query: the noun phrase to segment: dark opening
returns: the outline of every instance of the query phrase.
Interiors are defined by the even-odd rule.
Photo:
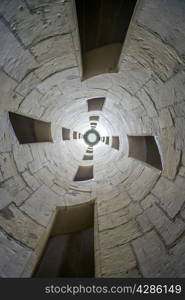
[[[9,112],[9,117],[16,136],[20,144],[30,143],[45,142],[52,142],[51,129],[51,123],[38,120],[21,115],[15,113]]]
[[[93,155],[84,155],[83,160],[93,160]]]
[[[113,136],[112,139],[112,148],[117,149],[115,150],[119,150],[119,137],[117,136]]]
[[[79,167],[75,176],[74,181],[82,181],[89,180],[93,178],[93,166],[79,166]]]
[[[87,100],[88,102],[88,111],[101,111],[103,107],[105,100],[105,98],[96,98]]]
[[[78,134],[75,130],[73,133],[73,139],[77,139],[77,134]]]
[[[62,128],[62,136],[63,140],[70,140],[70,129],[64,128]]]
[[[128,136],[129,148],[129,156],[144,162],[160,170],[162,170],[162,163],[160,154],[155,138],[152,136]]]
[[[109,137],[107,135],[105,143],[108,145],[109,145]]]
[[[89,119],[91,121],[99,121],[99,116],[90,116]]]
[[[32,277],[94,277],[94,208],[93,203],[89,204],[78,205],[67,208],[59,208],[55,219],[53,227],[42,257]]]
[[[86,153],[93,153],[93,150],[87,150]]]
[[[99,74],[117,71],[117,67],[123,43],[125,39],[128,28],[137,0],[95,0],[91,1],[83,0],[76,0],[76,6],[82,54],[83,72],[83,79],[88,78]]]

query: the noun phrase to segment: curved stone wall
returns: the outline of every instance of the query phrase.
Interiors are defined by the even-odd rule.
[[[31,275],[46,242],[58,206],[66,207],[91,202],[95,202],[95,212],[96,276],[127,277],[183,277],[185,270],[184,252],[185,248],[185,215],[184,211],[185,195],[185,130],[184,80],[185,30],[184,22],[185,4],[181,1],[169,0],[167,6],[164,0],[143,0],[139,1],[130,25],[126,41],[121,54],[118,73],[102,74],[81,82],[81,63],[78,33],[73,0],[55,1],[55,5],[48,0],[39,1],[35,0],[2,0],[0,4],[0,34],[1,38],[0,53],[0,175],[0,227],[1,231],[0,277],[19,277]],[[95,115],[88,111],[87,100],[95,97],[106,97],[102,112],[95,112],[100,118],[98,127],[110,138],[110,145],[106,145],[101,142],[94,148],[94,180],[83,182],[73,181],[79,165],[89,165],[88,161],[82,161],[87,147],[82,139],[66,141],[62,141],[62,126],[82,133],[89,127],[89,116]],[[11,125],[8,115],[9,111],[51,123],[53,143],[19,144]],[[157,138],[163,160],[163,170],[160,171],[144,163],[129,157],[127,135],[151,135]],[[120,136],[120,151],[111,148],[111,136]]]

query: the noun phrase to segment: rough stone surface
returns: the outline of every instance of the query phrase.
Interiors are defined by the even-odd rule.
[[[58,206],[63,204],[63,199],[58,197],[58,196],[47,187],[43,184],[37,191],[33,193],[31,197],[24,203],[20,206],[21,210],[28,214],[31,218],[35,220],[40,224],[46,227],[52,214],[55,210],[57,204]]]
[[[153,205],[153,206],[147,209],[147,214],[150,220],[157,230],[164,240],[166,244],[166,245],[170,245],[175,242],[180,235],[185,231],[185,223],[179,219],[177,219],[174,221],[173,222],[169,220],[169,218],[164,214],[160,208],[155,205]]]
[[[99,224],[99,231],[101,231],[113,228],[125,223],[133,219],[139,214],[142,212],[142,211],[139,205],[131,203],[125,208],[118,209],[120,210],[116,212],[113,212],[110,214],[102,216],[100,216],[98,220]]]
[[[148,167],[146,167],[139,177],[132,183],[128,190],[128,192],[132,199],[137,201],[141,200],[149,193],[151,189],[154,185],[158,178],[160,174],[160,172]]]
[[[13,150],[14,159],[16,163],[17,167],[19,171],[20,172],[24,171],[27,167],[27,164],[33,160],[29,146],[25,144],[26,145],[14,145]]]
[[[119,226],[110,230],[100,232],[99,236],[100,242],[100,246],[105,249],[113,248],[113,247],[128,243],[130,241],[136,238],[141,235],[141,233],[135,221],[131,221],[127,223]]]
[[[168,148],[166,155],[165,161],[164,164],[164,170],[163,175],[169,178],[170,179],[174,179],[176,175],[178,166],[179,166],[181,152],[179,150],[175,150],[173,146],[170,145]]]
[[[41,183],[42,182],[40,182],[33,176],[27,171],[26,170],[23,174],[22,172],[22,175],[24,179],[30,188],[34,191],[38,189],[40,187]]]
[[[103,276],[107,274],[111,274],[118,273],[116,274],[122,273],[120,272],[126,273],[130,270],[136,267],[136,262],[135,257],[131,248],[128,244],[124,246],[119,246],[112,249],[107,250],[103,251],[101,263],[102,265],[101,271]]]
[[[136,221],[137,221],[141,229],[144,233],[152,229],[153,227],[153,226],[150,221],[145,211],[143,214],[136,217]]]
[[[183,0],[143,0],[135,9],[119,61],[117,72],[101,74],[83,81],[83,67],[74,1],[44,0],[0,0],[0,32],[1,36],[0,55],[0,212],[0,223],[2,228],[0,254],[0,276],[5,277],[30,275],[42,245],[40,239],[43,227],[45,236],[49,231],[51,219],[57,206],[70,206],[94,201],[96,209],[95,218],[95,266],[97,277],[185,277],[184,254],[185,191],[185,88],[184,53],[185,47],[185,27],[184,23],[185,5]],[[51,123],[52,143],[31,143],[27,145],[19,144],[9,118],[9,111]],[[97,129],[102,135],[111,137],[109,145],[100,142],[99,146],[93,148],[93,179],[81,182],[73,181],[79,166],[87,166],[90,162],[82,160],[87,148],[82,139],[73,140],[73,131],[84,132],[89,126],[89,118],[92,114],[100,117]],[[129,157],[128,135],[141,136],[155,135],[163,165],[161,172],[147,164]],[[105,97],[105,102],[102,111],[88,111],[87,99]],[[119,136],[119,150],[111,148],[112,136]],[[62,127],[70,129],[70,140],[62,140]],[[36,249],[33,253],[30,248]]]
[[[0,211],[0,226],[9,234],[17,240],[21,242],[27,246],[33,248],[36,246],[43,232],[43,227],[35,223],[30,218],[23,214],[20,210],[15,207],[15,205],[10,205],[12,206],[7,207]]]
[[[152,231],[147,233],[143,236],[139,238],[132,243],[138,260],[140,269],[144,277],[164,277],[168,278],[169,277],[173,277],[175,273],[175,271],[172,264],[171,265],[171,260],[167,253],[163,244],[155,232],[156,231]]]
[[[185,201],[185,191],[184,187],[179,185],[179,186],[163,177],[161,177],[154,188],[152,192],[152,193],[160,199],[160,204],[163,209],[167,212],[169,216],[173,218],[180,210],[182,206]]]
[[[0,66],[3,67],[6,72],[15,79],[19,81],[20,80],[24,78],[24,77],[27,73],[38,65],[35,60],[33,56],[30,54],[28,50],[24,50],[23,48],[8,28],[1,22],[0,23],[0,30],[1,42],[0,55]],[[11,47],[8,46],[11,45]]]
[[[8,205],[12,202],[13,202],[14,199],[8,191],[6,191],[6,189],[0,187],[0,209],[2,209]]]
[[[131,35],[131,41],[129,47],[129,51],[130,55],[134,57],[138,61],[147,68],[151,69],[163,80],[169,78],[173,73],[177,66],[179,60],[180,60],[178,56],[174,50],[168,46],[161,42],[159,38],[154,37],[154,35],[149,32],[141,27],[137,26],[137,27],[133,28],[133,32]]]
[[[8,277],[12,278],[21,277],[22,272],[25,266],[27,261],[31,255],[32,251],[29,249],[20,245],[12,239],[6,236],[4,233],[0,232],[0,240],[1,244],[0,251],[0,276],[3,277]]]
[[[130,202],[131,201],[127,193],[125,192],[126,193],[122,193],[122,194],[112,198],[111,201],[105,200],[107,201],[102,201],[104,200],[100,198],[99,197],[100,201],[97,201],[98,212],[99,216],[104,215],[105,215],[109,214],[115,211],[118,211],[128,205]]]

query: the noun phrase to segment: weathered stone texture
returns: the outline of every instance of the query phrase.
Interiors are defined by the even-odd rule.
[[[23,174],[22,172],[22,175],[25,181],[28,185],[33,191],[37,190],[40,186],[41,184],[42,183],[38,181],[38,179],[33,176],[27,171],[26,170]]]
[[[28,247],[35,248],[43,232],[43,227],[37,224],[15,207],[15,205],[10,205],[12,206],[7,207],[0,211],[0,225],[6,232],[12,236],[17,240],[28,246]]]
[[[34,58],[29,52],[28,50],[24,50],[23,48],[11,32],[6,25],[1,22],[0,23],[0,34],[1,38],[0,53],[0,66],[4,68],[4,69],[10,76],[19,81],[24,78],[25,75],[31,70],[37,66],[37,64]]]
[[[139,63],[152,70],[163,80],[165,80],[171,76],[175,71],[180,59],[174,50],[164,43],[157,37],[141,27],[135,26],[132,30],[130,37],[131,38],[128,51],[130,55],[136,59]]]
[[[180,54],[183,54],[185,51],[185,32],[184,17],[185,5],[184,1],[178,1],[169,0],[167,7],[165,1],[157,0],[153,1],[153,0],[144,1],[141,9],[136,16],[137,21],[144,26],[161,37],[167,44],[171,44],[172,47],[177,49]]]
[[[1,187],[0,188],[0,209],[2,209],[8,205],[12,202],[13,202],[14,199],[10,193],[5,189]]]
[[[122,273],[126,273],[130,270],[136,267],[136,262],[135,257],[131,248],[129,245],[123,245],[125,246],[120,246],[107,250],[102,251],[101,256],[101,262],[102,266],[101,271],[103,277],[107,274],[113,274],[118,273],[116,274]]]
[[[44,226],[47,226],[51,216],[55,210],[57,205],[63,205],[64,203],[62,198],[58,196],[53,192],[46,186],[42,185],[37,191],[33,193],[31,197],[20,207],[22,211],[23,211],[27,214],[38,223]]]
[[[185,201],[185,190],[184,185],[176,184],[175,183],[170,181],[163,177],[161,177],[152,191],[152,193],[160,199],[160,205],[167,213],[172,218],[176,216],[176,215],[180,210],[182,206]]]
[[[144,233],[152,229],[153,227],[153,226],[150,221],[145,211],[144,213],[136,217],[136,221],[137,221],[141,229]]]
[[[105,200],[101,199],[101,197],[98,198],[97,202],[98,216],[105,215],[109,214],[115,211],[118,211],[128,205],[130,202],[131,201],[127,193],[125,192],[124,192],[120,195],[116,196],[109,200]]]
[[[31,93],[26,96],[24,100],[21,104],[19,108],[19,112],[22,114],[26,115],[29,117],[40,118],[44,110],[44,105],[43,107],[41,103],[41,99],[43,96],[41,93],[36,90],[33,90]]]
[[[107,249],[124,244],[125,244],[141,235],[141,233],[137,224],[135,221],[131,221],[127,223],[119,226],[110,230],[104,231],[99,233],[100,245],[102,248]]]
[[[107,230],[122,225],[120,224],[124,224],[133,219],[138,215],[141,214],[142,211],[139,205],[137,204],[130,203],[126,208],[122,208],[115,212],[113,212],[107,215],[99,216],[98,220],[99,226],[99,231]]]
[[[72,39],[70,34],[65,34],[67,35],[52,37],[42,41],[31,48],[32,52],[39,62],[44,62],[58,57],[62,57],[62,58],[69,55],[70,54],[69,51],[73,52],[72,43]]]
[[[174,179],[176,175],[178,166],[179,166],[180,159],[181,153],[179,150],[174,149],[174,147],[170,145],[169,146],[167,150],[167,153],[165,154],[164,167],[163,175],[170,179]]]
[[[14,145],[13,148],[13,153],[15,162],[19,172],[21,172],[27,169],[27,164],[33,160],[33,159],[29,146],[25,144],[26,145],[22,145],[18,144],[20,145]]]
[[[14,162],[13,159],[12,155],[8,153],[2,153],[4,154],[0,154],[0,167],[2,176],[4,180],[5,180],[13,176],[16,176],[17,174],[17,170]]]
[[[173,222],[169,220],[169,218],[164,214],[160,208],[155,205],[154,205],[148,209],[147,210],[147,214],[150,220],[157,230],[164,240],[166,245],[170,245],[175,242],[180,235],[185,231],[185,224],[182,220],[178,219],[177,219],[174,221]]]
[[[23,2],[19,0],[11,1],[5,1],[3,0],[0,6],[0,10],[13,29],[18,35],[26,46],[44,39],[53,35],[62,34],[69,32],[69,24],[67,21],[67,15],[66,6],[63,2],[65,1],[54,1],[54,3],[51,3],[48,1],[41,4],[37,1],[27,1],[27,5]]]
[[[150,193],[150,194],[145,197],[141,202],[141,206],[142,206],[144,210],[151,206],[155,203],[158,203],[159,201],[155,196]]]
[[[138,178],[132,183],[128,189],[128,192],[132,199],[136,201],[139,201],[143,199],[150,191],[152,187],[153,187],[157,180],[160,175],[160,172],[154,169],[149,167],[145,167],[144,170]]]
[[[172,264],[171,259],[167,254],[167,253],[163,244],[155,232],[156,231],[152,231],[147,233],[143,236],[132,242],[139,264],[139,267],[144,277],[168,277],[174,277],[175,275],[175,271]]]
[[[6,236],[4,233],[0,232],[0,245],[1,243],[0,252],[0,276],[3,277],[7,277],[12,278],[21,277],[21,275],[28,260],[32,253],[33,252],[29,249],[20,245],[12,239]]]
[[[169,110],[168,109],[164,109],[160,111],[159,114],[159,123],[161,128],[164,129],[162,128],[172,127],[173,125],[173,123],[171,115]]]

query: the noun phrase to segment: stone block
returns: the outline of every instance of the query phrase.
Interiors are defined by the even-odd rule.
[[[26,96],[24,100],[21,104],[19,108],[19,112],[25,115],[35,118],[39,119],[41,116],[44,110],[44,107],[42,106],[41,99],[43,96],[41,93],[36,90],[33,90]]]
[[[40,80],[36,75],[35,72],[30,72],[20,83],[17,87],[16,90],[16,92],[24,97],[30,93],[35,87],[36,89],[37,84],[39,84]]]
[[[53,59],[43,64],[42,66],[35,70],[35,73],[40,80],[43,80],[54,74],[63,70],[77,66],[76,60],[74,54],[70,53],[67,54],[67,55]]]
[[[174,149],[175,148],[171,145],[169,145],[167,151],[167,153],[165,155],[164,164],[164,168],[163,175],[170,179],[174,179],[176,175],[178,166],[179,166],[180,159],[181,155],[181,151]]]
[[[121,225],[126,223],[133,219],[135,219],[137,215],[141,214],[142,212],[141,208],[140,207],[137,203],[133,204],[134,203],[130,203],[127,207],[123,208],[122,208],[117,211],[112,212],[107,215],[99,216],[98,219],[99,227],[99,231],[102,231],[114,228]]]
[[[185,146],[185,130],[184,132],[185,125],[185,121],[184,117],[177,117],[175,120],[175,137],[177,149],[183,150],[184,152]]]
[[[34,58],[30,53],[28,50],[24,50],[20,43],[18,41],[12,33],[4,23],[0,22],[0,34],[1,38],[0,53],[0,66],[4,68],[5,72],[9,74],[10,76],[19,81],[24,78],[24,77],[27,73],[38,65]]]
[[[162,109],[159,113],[159,120],[160,128],[163,129],[163,128],[172,127],[173,125],[173,123],[171,115],[169,110],[167,109]]]
[[[14,80],[9,76],[2,71],[0,71],[0,80],[1,84],[0,89],[0,100],[1,110],[9,111],[16,110],[18,107],[20,101],[21,103],[22,97],[17,95],[14,91],[15,87],[17,86],[17,82]]]
[[[158,236],[155,232],[156,231],[152,231],[147,233],[143,236],[139,238],[132,242],[133,247],[138,261],[140,270],[142,273],[144,277],[150,277],[159,278],[164,277],[166,278],[171,277],[175,277],[175,271],[173,265],[173,263],[170,256],[168,256],[167,252],[162,242]]]
[[[154,204],[154,205],[146,210],[148,216],[151,222],[155,227],[159,233],[162,237],[165,242],[165,244],[169,246],[170,245],[174,243],[177,239],[185,230],[185,223],[181,220],[177,218],[175,221],[171,221],[162,211],[161,209]]]
[[[73,54],[73,47],[71,34],[66,34],[64,35],[51,37],[40,42],[35,45],[31,48],[32,52],[39,62],[47,62],[48,60],[52,60],[58,57],[65,57],[70,54]]]
[[[43,232],[44,228],[33,221],[27,216],[20,211],[15,205],[9,205],[11,206],[5,208],[0,211],[0,226],[9,234],[14,238],[27,246],[31,248],[35,248]]]
[[[3,179],[4,180],[5,180],[13,176],[16,176],[17,174],[17,170],[14,162],[13,159],[12,155],[8,153],[2,153],[4,154],[0,154],[0,166],[1,172]]]
[[[54,181],[55,175],[54,175],[49,171],[47,167],[44,167],[42,168],[35,173],[34,174],[35,178],[36,178],[41,181],[45,184],[50,187],[53,185]]]
[[[158,203],[159,201],[155,196],[150,193],[150,194],[145,197],[141,202],[141,205],[144,210],[151,206],[155,203]]]
[[[136,266],[136,262],[135,257],[131,248],[129,245],[122,245],[124,246],[120,246],[107,250],[102,249],[101,256],[101,271],[102,275],[107,274],[123,273],[127,273],[130,269],[132,269]]]
[[[136,217],[136,221],[137,221],[142,231],[142,232],[146,233],[144,232],[150,231],[153,227],[153,226],[150,221],[148,217],[147,216],[146,212],[145,211],[144,213]]]
[[[42,182],[39,182],[37,178],[36,178],[27,171],[26,170],[23,174],[22,172],[22,175],[25,181],[30,188],[34,191],[38,189],[40,187],[41,183]]]
[[[104,215],[110,214],[111,213],[115,211],[118,211],[128,205],[130,202],[131,201],[127,193],[125,192],[124,191],[121,195],[113,196],[113,198],[108,200],[103,200],[100,196],[98,201],[97,199],[97,204],[98,214],[99,216]]]
[[[168,0],[168,7],[166,7],[165,1],[157,0],[154,2],[151,0],[142,2],[141,11],[136,15],[136,19],[142,26],[146,27],[151,31],[157,34],[163,40],[165,44],[170,44],[174,48],[178,49],[178,53],[183,54],[185,51],[185,28],[184,21],[185,5],[184,1],[178,1],[178,4],[172,0]]]
[[[138,91],[136,95],[145,108],[147,112],[147,115],[151,117],[155,117],[158,116],[158,112],[157,111],[155,102],[153,100],[149,94],[143,89],[142,89]]]
[[[52,2],[43,4],[41,8],[40,3],[37,8],[33,10],[33,13],[31,13],[24,8],[24,13],[20,14],[20,13],[15,16],[17,19],[17,24],[16,29],[19,36],[25,45],[35,44],[42,40],[44,40],[51,36],[69,33],[69,24],[67,20],[67,13],[65,4],[60,1],[56,1]],[[44,13],[44,18],[42,17]]]
[[[29,189],[24,188],[26,189],[23,189],[18,192],[17,193],[14,197],[14,198],[13,202],[17,205],[15,206],[19,206],[30,196],[30,192],[32,192],[27,190]]]
[[[178,175],[184,177],[185,177],[185,167],[183,166],[181,166],[179,170],[179,171]]]
[[[128,48],[129,54],[137,60],[141,64],[146,68],[150,69],[160,77],[163,80],[170,78],[177,68],[178,64],[181,60],[180,58],[174,50],[174,49],[170,47],[161,41],[161,39],[145,29],[139,26],[133,26],[132,30],[130,33],[130,42]]]
[[[141,235],[141,231],[140,231],[138,226],[136,222],[135,221],[131,221],[127,223],[119,226],[110,230],[104,231],[99,233],[100,247],[103,249],[107,249],[111,248],[128,243],[129,242]]]
[[[176,278],[184,278],[185,276],[185,237],[183,236],[181,240],[171,249],[170,253],[173,257],[174,258],[174,262],[175,274]]]
[[[14,199],[15,202],[17,198],[20,193],[25,187],[26,185],[21,176],[17,174],[16,176],[12,177],[9,179],[1,183],[1,187],[5,188],[11,195]]]
[[[14,201],[14,199],[10,193],[4,188],[0,187],[0,210],[7,206],[12,202]]]
[[[42,185],[37,191],[32,194],[30,198],[26,200],[20,208],[23,211],[27,214],[38,223],[44,226],[47,226],[51,217],[55,210],[57,205],[60,206],[61,204],[61,206],[65,205],[64,202],[63,198],[58,196],[53,192],[46,186]]]
[[[120,71],[117,76],[116,80],[119,85],[123,88],[124,88],[128,91],[132,91],[132,94],[134,94],[147,82],[148,82],[151,77],[151,71],[147,68],[146,68],[142,65],[136,60],[129,55],[130,56],[124,56],[124,59],[120,61]]]
[[[167,213],[171,218],[173,218],[177,215],[185,201],[185,190],[184,186],[179,184],[175,184],[175,183],[170,181],[163,177],[161,177],[152,191],[152,193],[160,199],[160,205]]]
[[[33,161],[33,158],[31,153],[30,148],[28,145],[24,145],[18,144],[13,146],[13,154],[15,162],[16,162],[17,168],[19,172],[23,172],[28,167],[27,164],[32,161]]]
[[[129,186],[128,191],[129,194],[133,200],[138,201],[142,200],[151,190],[160,175],[160,171],[157,171],[156,169],[148,167],[145,167],[143,171],[139,177]]]
[[[4,278],[8,277],[9,278],[16,278],[21,277],[21,275],[24,269],[26,264],[30,257],[32,253],[32,250],[19,244],[11,238],[4,234],[4,233],[0,232],[0,245],[1,243],[0,252],[0,277]]]

